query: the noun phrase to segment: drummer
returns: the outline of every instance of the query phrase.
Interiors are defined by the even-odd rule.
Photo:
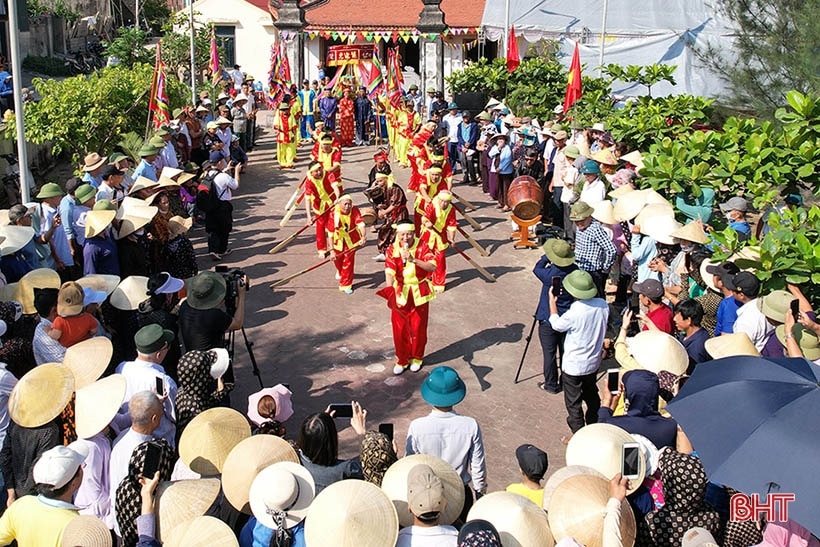
[[[380,173],[375,177],[375,185],[382,189],[383,201],[376,210],[378,219],[384,222],[378,227],[378,235],[377,246],[379,253],[374,259],[378,261],[385,261],[385,252],[395,240],[395,226],[398,222],[409,218],[406,195],[402,188],[396,184],[391,176]]]

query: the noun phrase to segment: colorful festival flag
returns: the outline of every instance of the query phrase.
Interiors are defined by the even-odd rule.
[[[157,44],[156,51],[155,66],[152,80],[152,84],[149,102],[149,110],[152,114],[152,123],[154,128],[157,129],[163,125],[170,123],[170,116],[169,101],[166,89],[166,78],[164,72],[164,65],[161,60],[161,41]]]
[[[511,25],[508,39],[506,61],[506,65],[509,72],[512,73],[520,64],[520,58],[516,39],[515,35],[514,26]]]
[[[378,55],[378,50],[374,45],[374,51],[369,76],[368,82],[366,85],[368,98],[372,100],[374,99],[384,91],[384,81],[382,73],[382,67]]]
[[[215,85],[222,79],[222,71],[220,66],[219,57],[214,27],[211,27],[210,48],[210,53],[209,70],[211,71],[213,84]]]
[[[576,42],[569,73],[568,80],[563,109],[565,114],[573,104],[582,96],[582,87],[581,68],[579,46]]]

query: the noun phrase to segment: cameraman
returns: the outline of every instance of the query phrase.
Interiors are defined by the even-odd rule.
[[[205,270],[187,281],[187,299],[181,304],[179,312],[179,329],[185,352],[196,350],[204,351],[225,346],[226,333],[239,330],[243,327],[246,295],[249,279],[244,275],[240,278],[233,278],[236,289],[236,308],[232,316],[221,307],[225,301],[228,288],[225,278],[219,273]],[[234,383],[232,365],[224,376],[225,383]]]

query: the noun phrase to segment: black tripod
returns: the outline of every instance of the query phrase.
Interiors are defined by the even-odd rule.
[[[533,321],[529,333],[525,339],[526,343],[514,380],[514,384],[518,384],[519,378],[530,343],[533,335],[533,333],[538,321],[535,314],[533,314]]]
[[[261,377],[261,372],[258,366],[253,349],[253,343],[248,338],[244,326],[240,329],[243,336],[244,342],[251,362],[253,374],[257,377],[261,389],[264,389],[264,383]],[[234,359],[235,347],[235,335],[236,331],[229,331],[226,343],[226,347],[228,350],[230,359],[232,364]],[[231,365],[231,375],[233,373]]]

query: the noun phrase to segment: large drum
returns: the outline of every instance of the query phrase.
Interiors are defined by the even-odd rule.
[[[513,180],[508,190],[506,198],[507,205],[512,208],[513,214],[518,218],[522,220],[531,220],[541,214],[543,199],[543,191],[535,179],[529,176],[520,176]]]
[[[376,221],[378,217],[375,209],[371,207],[360,207],[359,209],[363,220],[366,226],[372,226]]]

